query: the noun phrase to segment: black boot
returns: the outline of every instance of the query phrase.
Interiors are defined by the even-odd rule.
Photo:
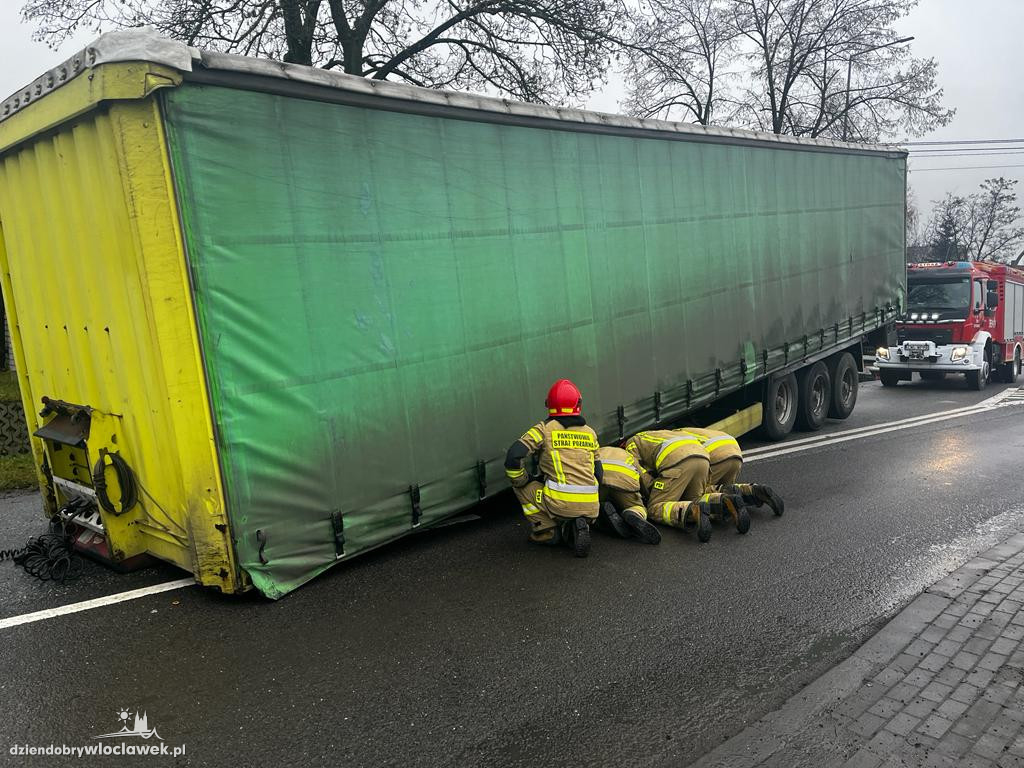
[[[586,519],[582,517],[578,517],[562,524],[562,534],[563,538],[576,557],[583,558],[589,556],[591,541],[589,525]]]
[[[624,511],[621,516],[624,523],[630,530],[634,537],[646,543],[656,545],[660,543],[661,539],[660,531],[635,510],[630,509]]]
[[[601,506],[598,521],[602,523],[602,527],[622,538],[630,538],[632,534],[631,530],[615,507],[611,502],[604,502]]]
[[[730,494],[722,494],[722,502],[732,519],[738,533],[745,534],[749,531],[750,525],[750,517],[743,500],[742,496]]]

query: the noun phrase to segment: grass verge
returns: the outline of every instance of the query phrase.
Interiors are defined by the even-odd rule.
[[[21,402],[21,398],[16,373],[12,371],[0,371],[0,402]]]
[[[34,458],[32,453],[0,456],[0,491],[31,488],[37,486],[37,480],[34,463]]]

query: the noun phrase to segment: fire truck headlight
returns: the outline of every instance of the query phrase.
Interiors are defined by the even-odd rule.
[[[915,312],[910,314],[910,319],[913,321],[918,319],[919,318],[919,314]]]
[[[965,346],[957,346],[952,349],[950,357],[951,362],[957,362],[965,359],[969,351],[969,348]]]
[[[889,361],[890,357],[889,349],[885,347],[879,347],[876,351],[876,357],[879,359]]]
[[[933,321],[937,321],[940,317],[939,313],[934,313],[930,316]]]

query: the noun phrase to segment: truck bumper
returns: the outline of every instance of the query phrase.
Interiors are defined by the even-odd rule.
[[[982,370],[984,362],[984,347],[967,344],[958,344],[938,346],[931,342],[907,342],[901,345],[888,348],[888,360],[882,354],[876,357],[875,365],[879,371],[895,371],[909,373],[936,372],[963,374]],[[958,358],[954,360],[953,355],[954,350],[958,350]]]

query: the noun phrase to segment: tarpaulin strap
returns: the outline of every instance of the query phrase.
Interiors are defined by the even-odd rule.
[[[337,557],[342,557],[344,554],[345,539],[343,518],[339,510],[331,512],[331,522]]]
[[[618,430],[619,429],[618,435],[620,442],[624,437],[624,426],[626,419],[623,405],[619,405],[617,408]]]
[[[422,515],[422,511],[420,505],[421,496],[420,493],[420,489],[418,485],[411,485],[409,489],[412,511],[412,523],[413,527],[418,526]]]
[[[267,542],[266,534],[261,530],[256,530],[256,538],[259,545],[258,552],[258,556],[260,563],[266,565],[268,561],[264,554],[264,550]]]
[[[476,465],[476,469],[478,488],[479,498],[482,499],[486,496],[487,480],[487,471],[486,464],[483,460],[479,460]]]
[[[661,391],[656,391],[654,394],[654,402],[655,422],[656,424],[660,423],[661,419],[662,399],[662,395]]]

